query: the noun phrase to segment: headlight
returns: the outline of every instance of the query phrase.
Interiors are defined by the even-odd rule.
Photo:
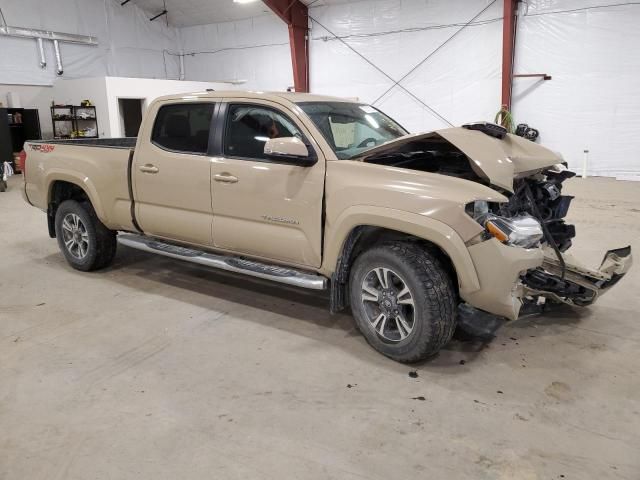
[[[500,241],[507,244],[527,248],[532,248],[537,246],[544,236],[542,228],[539,222],[533,217],[527,214],[522,215],[510,218],[501,217],[490,214],[485,219],[484,225],[488,233],[489,233]]]
[[[489,207],[487,201],[475,201],[466,205],[466,212],[471,216],[479,223],[485,227],[486,233],[496,238],[501,242],[509,245],[527,248],[532,248],[538,246],[544,235],[541,225],[537,219],[530,215],[524,214],[509,218],[499,216],[489,212]]]

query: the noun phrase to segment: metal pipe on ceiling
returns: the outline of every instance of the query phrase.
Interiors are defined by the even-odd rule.
[[[36,29],[8,26],[0,26],[0,35],[25,38],[41,38],[45,40],[57,40],[62,42],[73,43],[96,46],[98,42],[96,37],[90,36],[63,33]]]
[[[58,40],[53,40],[55,54],[56,62],[56,73],[59,77],[60,76],[62,75],[64,71],[62,61],[60,49]]]
[[[45,69],[47,65],[45,53],[44,48],[43,39],[39,37],[38,36],[37,41],[40,57],[40,68]]]
[[[0,27],[0,36],[5,36],[36,39],[38,47],[40,59],[40,67],[45,69],[47,65],[43,41],[46,40],[51,40],[54,45],[56,64],[56,75],[61,76],[64,72],[61,55],[59,42],[63,42],[94,46],[98,46],[97,37],[63,33],[44,30],[4,25]]]

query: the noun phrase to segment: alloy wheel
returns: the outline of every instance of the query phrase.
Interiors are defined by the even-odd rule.
[[[89,236],[86,227],[78,215],[74,213],[69,213],[63,218],[62,227],[63,242],[68,252],[75,258],[80,260],[86,257],[89,247]]]
[[[369,271],[365,276],[362,282],[361,298],[363,307],[369,321],[370,326],[380,338],[388,342],[398,342],[406,339],[413,331],[415,320],[415,309],[413,295],[406,283],[399,274],[390,269],[382,267],[378,267]]]

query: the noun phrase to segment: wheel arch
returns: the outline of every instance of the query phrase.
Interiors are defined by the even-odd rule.
[[[458,280],[454,283],[459,291],[470,292],[478,290],[480,286],[478,277],[473,262],[465,244],[456,232],[444,223],[421,215],[386,208],[372,207],[365,207],[341,216],[332,231],[327,233],[325,255],[322,268],[331,278],[331,311],[335,313],[348,306],[348,296],[346,290],[351,267],[356,258],[368,247],[390,240],[405,240],[419,243],[437,253],[444,261],[453,276]]]
[[[103,221],[103,214],[100,203],[97,201],[98,197],[97,193],[87,178],[84,182],[79,178],[65,174],[60,175],[52,175],[47,181],[47,220],[50,238],[55,238],[55,218],[56,212],[61,203],[67,200],[87,201],[90,202],[99,219]]]

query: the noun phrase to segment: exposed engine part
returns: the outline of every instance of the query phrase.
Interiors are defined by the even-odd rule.
[[[527,139],[531,141],[535,141],[539,136],[539,131],[534,128],[528,126],[530,125],[524,124],[518,124],[514,133],[519,136]]]
[[[549,197],[549,200],[553,201],[555,200],[561,195],[560,188],[556,185],[552,183],[545,183],[542,187],[547,193]]]
[[[367,159],[367,162],[395,167],[441,174],[465,179],[482,183],[483,181],[473,170],[470,166],[468,157],[453,145],[441,139],[435,138],[405,145],[397,150],[390,153],[383,154]]]
[[[549,244],[555,243],[561,253],[565,251],[571,246],[571,240],[575,235],[575,227],[565,223],[564,219],[567,213],[573,197],[562,195],[562,182],[576,174],[567,170],[556,171],[549,169],[539,176],[517,179],[514,183],[514,194],[510,196],[509,202],[496,205],[496,214],[507,217],[514,217],[519,215],[528,214],[536,217],[547,231],[550,238],[545,238]]]

